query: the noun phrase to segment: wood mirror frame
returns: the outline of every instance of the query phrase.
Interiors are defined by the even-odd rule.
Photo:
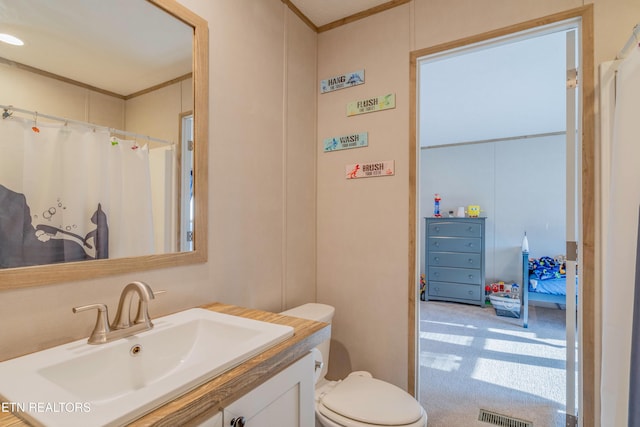
[[[0,290],[11,289],[88,279],[137,271],[142,271],[207,262],[207,213],[208,199],[207,195],[208,169],[208,82],[209,78],[208,63],[208,25],[206,21],[174,0],[146,0],[192,27],[194,31],[193,46],[194,141],[194,250],[189,252],[181,252],[113,259],[106,259],[4,269],[0,270]]]

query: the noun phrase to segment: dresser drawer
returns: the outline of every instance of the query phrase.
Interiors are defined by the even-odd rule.
[[[441,222],[433,222],[429,224],[428,235],[433,236],[462,237],[482,237],[482,224],[475,222],[448,221],[443,221]]]
[[[431,281],[454,282],[468,284],[479,285],[482,283],[481,270],[479,269],[451,268],[447,267],[429,267],[428,280]]]
[[[475,268],[481,268],[482,264],[482,257],[480,253],[465,253],[443,252],[430,252],[427,259],[428,265],[433,266],[452,267]]]
[[[430,282],[428,289],[428,294],[430,298],[443,298],[461,300],[470,300],[476,303],[480,298],[480,287],[476,285],[468,285],[452,283]]]
[[[478,253],[482,252],[482,238],[468,238],[446,237],[429,237],[427,240],[428,247],[427,248],[428,251],[461,252],[471,252]]]

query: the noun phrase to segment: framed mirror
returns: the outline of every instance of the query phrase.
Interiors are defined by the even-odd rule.
[[[208,29],[206,21],[174,0],[122,0],[106,2],[102,0],[24,1],[0,0],[0,33],[15,29],[17,37],[26,38],[25,45],[46,35],[59,46],[43,48],[38,42],[29,46],[41,49],[34,60],[20,57],[15,47],[0,46],[0,69],[5,68],[13,73],[0,73],[0,88],[13,83],[2,84],[3,75],[15,75],[16,71],[37,74],[39,79],[29,85],[30,92],[45,93],[39,85],[43,80],[56,79],[59,85],[81,90],[82,110],[70,116],[64,108],[72,109],[73,102],[49,98],[37,104],[59,108],[63,112],[51,115],[52,120],[85,116],[81,124],[95,124],[99,133],[107,128],[112,144],[135,150],[144,144],[144,148],[169,141],[176,156],[162,158],[172,171],[164,178],[172,189],[164,206],[169,206],[171,222],[162,223],[166,229],[160,240],[171,241],[141,255],[97,256],[99,245],[96,231],[86,234],[55,224],[38,226],[39,231],[53,229],[58,236],[78,238],[77,246],[92,248],[91,256],[82,261],[69,261],[0,268],[0,290],[73,281],[137,271],[148,270],[205,262],[207,257],[208,104]],[[177,90],[180,106],[170,109],[172,127],[175,122],[175,136],[159,138],[148,129],[162,128],[164,120],[160,114],[146,112],[140,105],[158,103],[156,93]],[[39,114],[16,102],[11,108],[2,110],[3,118],[14,119],[25,111],[21,120],[40,136],[46,133],[48,112],[42,106]],[[53,24],[68,30],[72,24],[61,24],[66,18],[76,20],[80,25],[73,36],[82,41],[80,51],[72,51],[73,43],[53,37],[46,27]],[[99,121],[113,113],[126,117],[127,126],[116,127]],[[132,230],[148,224],[135,210],[125,216],[125,221],[134,223]],[[49,220],[47,216],[55,216],[55,210],[31,209],[31,217]],[[97,165],[105,159],[86,158],[78,157],[77,164]],[[77,125],[74,120],[57,123],[65,131]],[[102,54],[112,55],[108,65],[99,62]],[[64,200],[58,197],[58,210],[67,208]],[[0,105],[15,102],[0,95]],[[97,103],[106,104],[107,111],[96,110]],[[130,199],[147,198],[145,191]],[[130,55],[130,59],[118,59],[121,52]],[[187,34],[188,46],[178,43]],[[120,105],[126,105],[127,113],[119,113]],[[182,65],[170,60],[182,56]],[[109,230],[109,248],[115,234]],[[137,122],[143,130],[131,129]],[[150,181],[159,180],[151,173]],[[106,44],[105,39],[119,42]],[[136,235],[128,241],[140,240]],[[33,9],[25,13],[25,6]],[[33,22],[24,22],[26,16]],[[152,101],[140,101],[146,97]]]

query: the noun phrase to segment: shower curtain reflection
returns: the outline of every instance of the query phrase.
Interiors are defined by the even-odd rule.
[[[68,124],[42,123],[17,117],[0,120],[0,267],[6,268],[84,260],[146,255],[154,252],[148,149],[135,143],[110,137],[108,130]]]

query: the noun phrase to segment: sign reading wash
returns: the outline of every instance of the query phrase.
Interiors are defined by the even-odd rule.
[[[365,80],[364,74],[364,70],[359,70],[354,72],[332,77],[321,81],[320,85],[320,89],[321,93],[325,93],[330,92],[348,87],[364,84]]]
[[[347,116],[352,116],[372,112],[395,108],[395,94],[387,94],[389,95],[380,96],[351,102],[347,104]]]
[[[328,138],[324,139],[324,150],[325,152],[342,150],[346,149],[363,147],[368,146],[368,132],[359,133]]]
[[[390,176],[395,174],[394,160],[384,161],[346,165],[346,178],[350,179],[385,176]]]

